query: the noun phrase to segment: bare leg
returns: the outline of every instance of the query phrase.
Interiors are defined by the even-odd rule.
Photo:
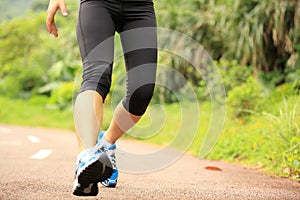
[[[77,96],[76,101],[74,107],[74,120],[79,150],[82,151],[87,148],[92,147],[96,144],[98,134],[100,133],[101,129],[103,113],[103,100],[101,96],[95,91],[88,90],[81,93]]]
[[[92,147],[96,144],[97,139],[98,135],[101,131],[102,120],[103,116],[103,101],[101,96],[95,91],[88,90],[81,93],[77,96],[74,107],[74,120],[79,150],[82,151],[87,148]],[[141,117],[136,115],[130,114],[123,106],[121,102],[115,110],[113,118],[107,131],[105,135],[106,140],[112,144],[116,142],[123,134],[131,128],[138,122]]]
[[[111,143],[113,144],[114,143],[127,131],[131,128],[138,122],[141,117],[141,116],[134,115],[129,113],[123,106],[122,103],[119,103],[119,104],[115,110],[113,118],[109,127],[105,135],[106,140]]]

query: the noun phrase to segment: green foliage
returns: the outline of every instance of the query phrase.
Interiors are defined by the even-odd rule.
[[[19,82],[16,82],[14,77],[8,76],[10,77],[6,77],[1,80],[0,81],[0,90],[1,94],[3,94],[8,97],[12,98],[18,96],[20,92],[21,88],[21,86]]]
[[[262,110],[263,112],[272,113],[278,115],[279,115],[279,110],[281,109],[274,110],[274,105],[277,105],[279,101],[280,102],[281,102],[283,98],[289,100],[287,99],[293,98],[293,97],[298,95],[299,93],[299,91],[297,87],[295,87],[295,85],[291,83],[287,83],[283,84],[270,91],[263,99],[261,99]]]
[[[70,106],[70,102],[72,102],[73,96],[75,94],[74,87],[74,82],[72,81],[68,82],[62,82],[58,84],[59,85],[55,87],[51,93],[51,96],[48,103],[56,105],[58,108],[63,109],[69,106]]]
[[[163,0],[157,5],[158,15],[158,21],[161,26],[171,28],[189,35],[201,43],[214,59],[224,58],[228,60],[236,60],[243,65],[250,65],[254,66],[256,70],[267,72],[275,70],[279,70],[282,72],[289,66],[293,68],[300,63],[298,46],[300,38],[300,28],[299,24],[300,14],[300,5],[299,0],[294,0],[288,1],[284,0],[272,1],[243,0],[231,1],[205,1],[207,0],[193,1],[186,0],[180,1],[175,1],[170,5],[169,0]],[[192,51],[194,47],[188,47],[186,51]]]
[[[0,88],[1,94],[14,98],[24,98],[28,99],[32,96],[39,94],[44,94],[50,96],[52,92],[57,91],[56,87],[60,87],[60,82],[73,81],[78,72],[81,67],[81,62],[75,34],[75,26],[76,12],[71,11],[68,18],[63,18],[58,14],[56,18],[60,34],[60,38],[54,38],[45,31],[45,12],[37,14],[31,14],[17,18],[2,24],[0,28],[0,79]],[[68,7],[76,11],[77,3],[70,3]]]
[[[259,79],[263,85],[264,85],[266,89],[273,90],[278,86],[285,82],[284,79],[285,79],[285,75],[281,72],[277,70],[276,70],[266,73],[261,72],[259,73],[258,74]]]
[[[74,126],[72,116],[73,114],[71,110],[56,110],[50,109],[45,106],[45,102],[48,101],[48,97],[35,96],[28,100],[17,99],[13,99],[1,96],[0,97],[0,106],[1,104],[0,113],[0,123],[5,124],[21,125],[32,126],[38,126],[56,128],[74,130]]]
[[[239,63],[235,60],[230,61],[222,59],[217,62],[215,62],[215,64],[219,70],[219,71],[221,74],[223,83],[226,91],[228,92],[234,88],[241,85],[246,82],[249,77],[252,76],[253,70],[254,69],[248,66],[243,66],[239,64],[237,64]]]
[[[227,1],[217,0],[213,1],[201,0],[173,0],[171,4],[169,0],[163,0],[155,3],[159,26],[174,29],[189,35],[204,46],[215,59],[220,60],[217,64],[223,76],[226,90],[230,90],[235,86],[246,80],[249,74],[258,74],[263,83],[273,83],[265,85],[269,88],[287,82],[299,83],[299,30],[297,21],[299,13],[298,5],[296,0],[286,2],[282,0],[278,1],[259,1],[251,0]],[[46,33],[44,26],[45,14],[31,14],[2,24],[0,28],[0,62],[1,66],[0,73],[1,82],[0,89],[3,94],[13,97],[20,97],[27,98],[40,92],[50,96],[52,91],[60,82],[71,81],[76,75],[81,67],[75,32],[75,28],[78,2],[72,1],[67,1],[67,5],[70,15],[66,18],[61,17],[59,12],[56,17],[60,35],[59,39],[54,39]],[[175,56],[169,56],[160,52],[160,63],[171,67],[184,76],[189,81],[184,81],[174,78],[172,72],[163,72],[157,76],[167,85],[177,85],[173,90],[183,95],[187,93],[188,84],[192,85],[200,100],[209,99],[209,93],[202,75],[186,61]],[[165,88],[156,89],[155,101],[170,103],[177,101],[176,96]],[[194,45],[180,46],[180,39],[172,42],[192,59],[197,61],[199,46]],[[31,5],[34,10],[38,11],[47,5],[39,0],[35,0]],[[20,81],[15,88],[10,88],[10,81],[17,77]],[[289,67],[284,70],[280,68],[287,62]],[[259,70],[272,71],[271,73],[260,73]],[[237,61],[223,61],[222,57]],[[115,73],[123,72],[119,68],[115,68]],[[254,71],[250,64],[256,67]]]
[[[0,77],[2,80],[0,84],[0,89],[4,94],[9,96],[14,97],[22,96],[22,94],[30,93],[33,88],[42,85],[45,68],[42,66],[38,66],[36,60],[30,55],[35,55],[38,53],[37,48],[39,43],[42,39],[40,33],[39,35],[39,30],[43,30],[41,23],[44,22],[44,15],[40,15],[32,19],[30,16],[21,18],[23,20],[16,19],[9,22],[3,24],[0,29],[0,63],[1,67],[0,72]],[[16,80],[14,84],[12,84],[12,80]]]
[[[288,104],[285,98],[277,116],[269,113],[264,113],[269,119],[272,126],[271,127],[272,134],[269,135],[269,145],[273,149],[272,153],[269,158],[271,163],[272,162],[277,174],[282,174],[285,176],[300,179],[300,131],[298,123],[299,121],[299,113],[297,110],[297,104],[291,100],[289,101],[293,103]]]
[[[295,45],[299,42],[299,19],[300,14],[299,7],[300,5],[298,0],[287,1],[283,0],[275,1],[261,1],[253,0],[247,1],[243,0],[239,0],[234,2],[233,11],[230,15],[225,15],[226,21],[225,25],[227,28],[229,34],[228,38],[237,38],[236,43],[234,41],[226,53],[228,57],[232,55],[243,63],[251,63],[257,69],[261,71],[267,72],[275,70],[285,70],[287,61],[296,53]]]
[[[245,117],[250,115],[252,111],[257,111],[260,107],[262,95],[261,90],[261,88],[257,81],[257,80],[250,76],[250,77],[247,78],[246,82],[241,85],[234,88],[230,91],[228,92],[227,105],[231,106],[233,108],[234,112],[233,111],[234,116],[239,117]]]
[[[260,1],[254,0],[248,1],[244,0],[232,1],[191,1],[187,0],[170,2],[165,0],[156,4],[159,25],[165,27],[179,31],[189,35],[201,44],[209,53],[214,59],[220,61],[220,65],[229,65],[229,67],[221,67],[221,72],[223,76],[226,90],[230,90],[236,84],[240,84],[252,74],[256,74],[265,87],[265,92],[269,93],[269,88],[273,88],[285,82],[300,81],[295,68],[300,61],[297,46],[300,38],[299,33],[299,25],[300,5],[298,0],[288,1]],[[194,90],[198,93],[200,99],[204,99],[208,97],[206,87],[201,76],[190,66],[183,61],[173,56],[172,58],[164,60],[167,65],[172,67],[182,74],[194,86]],[[193,61],[197,59],[197,53],[198,46],[189,45],[181,46],[182,40],[173,41],[175,47],[184,49],[186,54],[192,54]],[[172,95],[162,89],[159,93],[162,99],[166,102],[172,102]],[[220,58],[228,60],[235,60],[231,63]],[[184,85],[179,84],[181,89]]]
[[[0,95],[0,123],[3,124],[21,125],[28,126],[37,126],[63,129],[74,130],[73,113],[71,109],[62,109],[64,110],[57,109],[53,109],[53,106],[47,104],[49,100],[49,97],[39,95],[37,96],[32,96],[29,100],[19,99],[13,99],[5,97]],[[105,117],[103,120],[103,128],[107,128],[110,123],[112,116],[112,111],[110,105],[104,105],[104,109]]]
[[[30,99],[28,101],[28,103],[32,105],[45,106],[49,100],[49,97],[48,97],[44,95],[37,95],[30,97]]]
[[[272,103],[272,109],[268,112],[256,113],[249,117],[247,121],[240,119],[226,121],[222,136],[208,158],[213,159],[221,159],[233,162],[237,162],[249,165],[269,172],[274,175],[300,180],[300,168],[299,161],[300,155],[299,151],[300,147],[300,136],[299,123],[300,109],[296,106],[299,101],[299,96],[290,96],[288,100],[284,100],[280,102]],[[264,102],[263,107],[268,107],[271,102]]]

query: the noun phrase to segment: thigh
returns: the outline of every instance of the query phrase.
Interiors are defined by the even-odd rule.
[[[114,40],[115,26],[114,22],[112,18],[113,17],[104,1],[91,1],[83,0],[80,5],[77,23],[77,36],[81,55],[83,63],[83,73],[82,77],[83,79],[79,93],[88,90],[95,90],[101,95],[104,100],[110,89],[113,59],[114,45]]]
[[[98,58],[97,60],[101,60],[101,57],[107,56],[111,58],[113,55],[113,38],[115,30],[115,25],[111,15],[103,2],[104,1],[82,1],[79,8],[76,32],[77,32],[77,37],[81,55],[84,61],[87,57],[87,56],[97,49],[96,53]],[[107,57],[102,59],[107,60]]]
[[[156,63],[157,57],[157,40],[156,23],[156,19],[155,12],[153,6],[153,2],[148,0],[141,0],[137,1],[132,1],[124,2],[123,14],[124,22],[121,27],[120,32],[121,39],[123,50],[125,55],[125,59],[129,60],[129,66],[127,66],[128,70],[132,67],[146,63]]]
[[[156,22],[156,18],[153,6],[153,2],[146,0],[141,1],[134,1],[126,2],[125,0],[123,14],[124,12],[124,22],[121,29],[120,35],[125,58],[126,68],[128,76],[127,81],[128,81],[127,86],[127,93],[133,93],[135,89],[142,86],[150,83],[154,84],[156,75],[157,51],[157,43]],[[140,69],[133,69],[137,67]]]

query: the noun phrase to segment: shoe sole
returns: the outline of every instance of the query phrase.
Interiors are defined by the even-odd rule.
[[[88,187],[91,183],[96,184],[105,180],[111,176],[113,172],[113,169],[108,157],[106,155],[102,154],[98,160],[88,166],[79,174],[78,178],[78,182],[80,186],[76,188],[73,192],[74,195],[81,196],[95,196],[98,194],[94,195],[93,195],[83,192],[84,189]]]
[[[102,185],[108,188],[115,188],[117,184],[118,183],[112,183],[114,184],[111,183],[107,185],[102,182],[101,183]]]
[[[93,183],[90,184],[94,184],[91,187],[85,188],[81,187],[77,188],[76,189],[73,193],[73,195],[80,196],[97,196],[98,192],[99,192],[98,185]],[[87,193],[85,193],[87,188],[88,189],[90,188],[90,191]]]

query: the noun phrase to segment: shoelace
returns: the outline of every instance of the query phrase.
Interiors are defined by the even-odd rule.
[[[114,169],[118,168],[116,166],[116,158],[114,150],[116,149],[116,145],[114,144],[108,147],[105,146],[100,143],[97,144],[98,148],[97,153],[101,153],[102,152],[107,154],[113,166],[113,170]]]

